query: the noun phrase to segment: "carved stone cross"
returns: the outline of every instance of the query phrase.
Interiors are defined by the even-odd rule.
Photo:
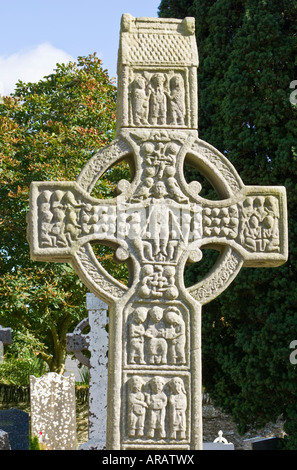
[[[232,282],[243,266],[279,266],[287,260],[286,194],[284,187],[265,187],[245,186],[231,163],[213,147],[199,139],[197,129],[197,77],[198,57],[192,17],[183,20],[167,19],[134,18],[126,14],[122,18],[118,67],[118,100],[117,133],[114,142],[94,155],[82,170],[75,182],[37,182],[32,184],[29,229],[32,260],[70,262],[87,287],[109,306],[109,376],[107,438],[107,449],[202,449],[201,366],[201,307],[216,297]],[[122,159],[128,160],[134,173],[131,182],[122,179],[118,184],[118,193],[115,198],[102,201],[91,196],[94,185],[106,170]],[[117,260],[128,263],[130,275],[129,287],[122,285],[104,270],[92,249],[93,243],[104,243],[114,247]],[[183,274],[186,263],[199,262],[202,256],[201,247],[220,250],[218,261],[205,278],[190,288],[185,288]],[[216,190],[219,200],[211,201],[200,196],[201,185],[198,181],[187,184],[182,170],[186,160],[206,177]]]

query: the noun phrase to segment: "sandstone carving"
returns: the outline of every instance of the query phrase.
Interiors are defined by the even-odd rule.
[[[37,182],[32,184],[28,229],[32,259],[43,261],[70,262],[89,290],[109,305],[109,378],[107,436],[107,449],[202,449],[201,384],[201,307],[216,297],[228,287],[243,266],[277,267],[287,260],[286,192],[283,187],[266,187],[246,186],[227,158],[197,136],[197,78],[198,56],[192,17],[183,20],[142,18],[123,15],[121,29],[118,69],[119,77],[118,91],[117,132],[114,142],[94,155],[81,171],[75,182]],[[121,159],[129,160],[134,171],[131,181],[119,180],[115,197],[106,201],[92,197],[93,187],[104,172]],[[114,247],[116,260],[128,263],[130,271],[130,286],[124,286],[109,275],[94,255],[92,247],[94,243],[104,243]],[[183,280],[185,263],[199,262],[206,248],[218,249],[220,254],[214,267],[203,279],[186,289]],[[212,184],[219,197],[214,201],[201,197],[201,181],[186,182],[183,172],[185,161],[197,168]]]

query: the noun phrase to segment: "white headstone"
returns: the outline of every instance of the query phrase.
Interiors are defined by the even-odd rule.
[[[38,436],[41,443],[49,450],[77,450],[76,424],[75,380],[73,376],[65,377],[56,373],[49,373],[39,378],[30,375],[31,425],[31,437]]]

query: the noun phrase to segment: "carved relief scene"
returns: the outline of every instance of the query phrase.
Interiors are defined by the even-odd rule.
[[[179,185],[176,178],[178,154],[182,146],[182,141],[175,139],[166,131],[154,131],[146,136],[147,138],[141,142],[139,154],[140,153],[142,168],[141,180],[131,201],[136,202],[142,201],[152,197],[156,199],[170,198],[179,203],[188,203],[188,197],[184,194]],[[139,137],[135,134],[135,141]]]
[[[143,71],[134,71],[131,81],[129,93],[130,109],[130,125],[140,127],[161,127],[163,126],[184,127],[186,122],[185,84],[184,73],[173,71],[164,71],[160,70],[155,72]]]
[[[279,203],[277,198],[273,196],[255,196],[253,197],[249,197],[242,203],[241,208],[242,222],[241,220],[240,242],[248,251],[255,252],[280,252],[279,223],[280,216],[279,209]]]
[[[185,365],[187,362],[187,349],[188,340],[187,321],[184,309],[179,305],[167,305],[145,304],[138,303],[133,305],[127,319],[127,363],[131,365]]]
[[[271,196],[252,196],[245,198],[242,202],[226,207],[204,207],[202,213],[203,237],[224,237],[230,240],[233,240],[250,252],[269,252],[267,253],[279,252],[280,248],[279,229],[279,203],[278,198]]]
[[[89,236],[89,238],[113,238],[116,232],[116,207],[99,205],[93,205],[87,202],[83,201],[82,196],[78,197],[74,191],[69,190],[65,191],[61,190],[53,190],[55,191],[43,190],[38,197],[39,247],[43,248],[52,247],[62,248],[70,246],[73,242],[85,236]]]
[[[127,440],[142,440],[153,441],[168,440],[166,441],[184,440],[188,438],[188,421],[189,403],[187,387],[187,379],[177,376],[170,377],[158,375],[152,378],[147,376],[139,376],[137,375],[130,378],[126,383],[127,397],[126,422],[127,436]]]

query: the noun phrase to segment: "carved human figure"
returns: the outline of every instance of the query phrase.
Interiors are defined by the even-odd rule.
[[[262,197],[264,196],[254,197],[255,198],[250,197],[245,200],[242,205],[242,213],[243,219],[240,237],[241,243],[250,251],[260,251],[275,252],[279,251],[279,224],[278,220],[279,216],[278,206],[278,202],[276,198],[272,196]]]
[[[140,185],[136,192],[136,194],[131,198],[131,202],[139,202],[147,199],[151,194],[151,189],[154,183],[154,179],[150,177],[146,177]]]
[[[168,300],[172,300],[177,298],[178,296],[178,290],[175,285],[175,270],[174,266],[164,266],[162,269],[163,277],[163,281],[162,285],[161,290],[163,290],[165,298]]]
[[[178,308],[172,306],[167,308],[164,312],[164,321],[170,326],[166,330],[165,335],[168,345],[169,362],[172,364],[183,364],[186,362],[185,355],[185,346],[186,342],[185,327],[185,323],[182,317],[181,313]]]
[[[257,215],[252,215],[249,220],[246,221],[245,227],[243,232],[244,238],[244,245],[248,248],[253,251],[256,251],[259,246],[261,242],[261,228],[259,224],[259,219],[255,216]]]
[[[64,223],[65,213],[62,203],[61,205],[61,200],[65,192],[57,190],[52,193],[51,202],[51,208],[53,216],[52,221],[51,236],[52,234],[53,244],[54,246],[63,247],[67,246],[67,241],[64,232]]]
[[[263,220],[263,234],[264,242],[265,246],[262,248],[270,252],[279,251],[279,211],[278,202],[276,198],[271,196],[265,198],[264,206],[265,212],[265,216]]]
[[[139,126],[148,124],[148,97],[146,93],[146,82],[144,77],[140,75],[137,75],[132,84],[132,94],[133,98],[132,101],[133,109],[134,125]]]
[[[175,377],[169,382],[170,393],[168,401],[169,415],[169,422],[170,438],[173,439],[178,439],[176,438],[185,439],[186,437],[186,421],[187,399],[185,388],[183,380],[179,377]]]
[[[164,75],[160,73],[157,73],[152,76],[150,83],[149,113],[149,121],[151,125],[162,125],[166,124],[167,110],[167,99],[166,95],[164,91],[164,85],[165,79]]]
[[[130,379],[128,385],[128,433],[130,437],[142,437],[144,433],[145,416],[148,406],[145,400],[145,395],[141,390],[144,384],[143,380],[139,376],[135,376]]]
[[[176,169],[174,166],[167,166],[165,171],[166,181],[166,185],[168,192],[169,196],[176,201],[180,203],[183,203],[188,202],[188,199],[183,193],[179,186],[177,181],[175,177]]]
[[[149,298],[153,293],[154,288],[152,282],[154,278],[154,266],[150,264],[148,264],[143,266],[141,274],[142,276],[141,286],[139,290],[138,295],[143,298]]]
[[[164,379],[160,376],[156,376],[150,381],[150,385],[151,393],[147,394],[148,412],[148,426],[147,437],[151,438],[155,437],[155,433],[158,432],[160,438],[166,438],[165,425],[165,417],[166,413],[167,397],[163,390],[165,383]]]
[[[162,308],[155,306],[149,310],[148,314],[149,318],[149,323],[145,333],[146,338],[148,338],[148,358],[150,364],[167,364],[167,343],[163,336],[165,331],[165,326],[162,320],[163,316],[163,312]]]
[[[69,204],[69,205],[66,206],[65,211],[65,220],[64,218],[65,224],[65,234],[67,241],[68,239],[69,244],[71,244],[71,240],[76,240],[81,232],[81,227],[79,223],[78,224],[78,219],[76,211],[74,207]]]
[[[165,203],[164,196],[168,194],[166,187],[163,181],[159,180],[152,189],[153,197],[149,215],[146,226],[147,230],[147,237],[152,240],[152,248],[153,256],[156,261],[164,261],[168,258],[168,253],[167,249],[170,238],[170,234],[172,233],[172,228],[174,227],[179,236],[182,236],[178,220],[176,215],[170,206]]]
[[[170,93],[168,94],[169,100],[170,119],[169,120],[171,125],[180,125],[178,126],[184,125],[185,108],[184,95],[184,83],[181,75],[174,75],[170,80],[169,85],[170,89]]]
[[[43,191],[39,197],[39,202],[40,224],[40,243],[42,247],[52,246],[52,240],[49,234],[51,230],[51,222],[53,215],[51,211],[50,199],[51,195],[51,191]]]
[[[132,316],[132,320],[129,326],[129,363],[132,364],[138,363],[141,364],[145,364],[144,355],[144,341],[145,329],[143,324],[146,319],[147,315],[147,308],[140,307],[135,309],[131,315]]]
[[[226,236],[226,237],[234,239],[237,237],[238,233],[239,222],[238,215],[238,210],[236,206],[235,205],[228,208],[223,208],[221,211],[222,216],[221,223],[222,226],[221,231],[222,235]]]
[[[41,215],[40,218],[40,243],[42,247],[47,247],[52,246],[52,239],[49,235],[49,234],[51,230],[51,221],[53,216],[51,212],[47,210],[48,211],[44,210]]]
[[[90,222],[92,215],[92,213],[94,209],[91,204],[85,204],[80,213],[80,221],[82,233],[83,235],[87,235],[93,231],[93,228]]]
[[[127,225],[127,237],[131,240],[136,240],[140,238],[141,232],[141,212],[140,212],[136,210],[131,213],[127,215],[126,219]]]

